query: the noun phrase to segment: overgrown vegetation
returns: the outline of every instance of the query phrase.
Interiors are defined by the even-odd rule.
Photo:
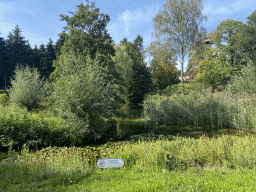
[[[11,146],[20,147],[26,143],[30,148],[34,148],[46,146],[55,146],[53,145],[62,146],[69,146],[70,144],[75,145],[79,139],[78,137],[84,137],[81,133],[66,120],[62,118],[54,116],[53,112],[47,112],[31,113],[25,108],[21,109],[14,104],[13,105],[4,107],[0,107],[0,134],[1,136],[0,141],[2,145],[7,146]]]
[[[201,14],[201,1],[192,1],[193,7],[185,0],[178,4],[173,0],[169,0],[164,7],[164,11],[155,18],[156,30],[161,34],[168,32],[171,38],[177,32],[183,31],[174,42],[155,41],[147,50],[153,58],[149,69],[144,61],[143,40],[140,35],[131,43],[125,38],[116,46],[105,27],[110,20],[108,14],[101,14],[93,4],[85,6],[81,4],[77,6],[78,10],[72,17],[61,15],[61,19],[66,21],[67,25],[61,35],[57,46],[53,48],[51,40],[46,49],[41,45],[39,51],[40,58],[30,59],[41,65],[31,69],[32,63],[24,56],[5,56],[8,49],[11,55],[15,55],[16,46],[34,58],[38,50],[34,49],[33,54],[25,51],[27,47],[20,36],[20,28],[16,27],[6,50],[4,40],[0,45],[4,51],[0,55],[1,67],[1,83],[5,80],[4,73],[10,75],[18,61],[7,96],[4,90],[0,91],[0,149],[9,147],[8,154],[0,151],[0,190],[7,191],[31,190],[46,191],[90,191],[94,190],[109,191],[166,191],[170,190],[187,191],[212,191],[231,190],[230,186],[223,184],[223,177],[233,181],[243,190],[255,191],[255,186],[250,184],[256,176],[255,141],[253,134],[256,130],[255,65],[255,27],[256,12],[249,16],[247,24],[231,20],[221,22],[216,31],[209,34],[210,44],[204,44],[204,33],[199,33],[200,29],[194,27],[195,22],[199,25],[204,18]],[[234,129],[250,132],[252,136],[223,136],[191,138],[185,138],[175,135],[186,128],[195,131],[199,129]],[[105,170],[102,174],[97,170],[96,161],[100,158],[118,158],[125,160],[125,166],[120,170]],[[177,12],[172,26],[165,19],[165,24],[172,28],[183,22],[175,20],[183,17],[189,20],[174,30],[165,31],[161,22],[168,10],[175,7],[189,12]],[[189,51],[188,71],[189,79],[184,83],[178,84],[177,53],[180,52],[181,74],[183,78],[184,55]],[[47,82],[42,79],[38,70],[48,77]],[[236,180],[234,174],[243,174],[243,178]],[[181,41],[184,36],[191,41]],[[188,30],[190,35],[184,34],[184,30]],[[162,133],[158,135],[152,134],[156,131]],[[175,132],[173,126],[180,131]],[[190,15],[195,16],[192,21]]]
[[[114,190],[131,191],[131,188],[124,188],[128,184],[126,181],[136,180],[132,186],[139,188],[143,191],[152,190],[165,191],[166,185],[173,188],[185,190],[189,185],[191,190],[196,190],[198,186],[195,182],[200,182],[202,174],[206,176],[212,175],[210,180],[204,179],[201,187],[207,189],[206,191],[212,191],[211,185],[217,190],[226,189],[230,189],[224,183],[220,185],[215,183],[221,179],[219,173],[223,173],[222,177],[232,178],[232,175],[239,173],[245,175],[250,174],[250,177],[244,177],[243,184],[239,187],[244,190],[255,175],[255,163],[256,165],[254,145],[256,145],[254,137],[247,136],[243,137],[231,136],[223,136],[218,138],[201,137],[200,139],[196,139],[176,137],[165,138],[164,140],[150,140],[146,141],[140,140],[136,142],[128,142],[108,143],[97,148],[93,147],[77,148],[65,148],[49,147],[36,152],[30,151],[24,144],[21,154],[17,155],[13,150],[9,150],[8,158],[0,162],[0,183],[3,190],[15,190],[19,186],[19,190],[37,188],[40,190],[64,190],[66,191],[79,190],[87,191],[100,189],[104,191],[110,189]],[[105,169],[102,174],[95,164],[97,159],[102,158],[116,158],[116,157],[124,159],[125,165],[120,169]],[[193,176],[193,186],[192,180],[182,184],[181,176],[187,177],[187,174]],[[143,184],[150,182],[152,177],[157,177],[151,186]],[[180,178],[171,182],[167,177],[176,177]],[[114,186],[112,185],[118,181],[118,185]],[[164,179],[164,183],[160,181]],[[234,183],[230,184],[234,187]]]
[[[215,90],[215,93],[212,88],[204,89],[198,87],[199,83],[193,83],[182,85],[173,85],[160,92],[161,95],[149,95],[144,102],[144,115],[149,125],[177,125],[184,126],[189,125],[217,128],[221,128],[226,127],[255,132],[256,129],[255,102],[254,88],[255,80],[254,74],[255,68],[250,61],[248,65],[243,67],[241,71],[241,75],[236,75],[232,76],[232,80],[229,86],[228,86],[223,90],[219,92]]]

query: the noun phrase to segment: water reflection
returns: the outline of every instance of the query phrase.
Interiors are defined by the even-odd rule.
[[[252,136],[256,136],[255,134],[249,133],[244,131],[240,131],[236,129],[213,129],[198,127],[188,126],[184,127],[178,126],[153,126],[155,127],[151,127],[150,131],[152,134],[159,135],[177,135],[185,137],[198,138],[202,136],[212,137],[216,137],[214,138],[224,135],[228,135],[245,136],[249,135]]]

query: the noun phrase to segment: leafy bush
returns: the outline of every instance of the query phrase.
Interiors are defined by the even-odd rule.
[[[113,83],[106,80],[108,76],[106,68],[100,66],[98,55],[93,61],[88,55],[86,56],[77,55],[71,51],[67,54],[62,54],[60,57],[58,70],[60,71],[60,75],[53,84],[53,92],[52,97],[55,102],[55,107],[57,114],[71,122],[80,131],[88,133],[88,137],[91,137],[89,133],[93,134],[96,137],[100,136],[103,132],[104,128],[107,126],[103,118],[108,118],[115,109],[117,105],[115,101],[115,92]]]
[[[198,82],[194,82],[190,83],[181,83],[172,85],[167,87],[166,89],[158,91],[158,94],[162,95],[166,95],[168,96],[176,94],[187,94],[193,91],[201,92],[204,88],[208,88],[203,84]]]
[[[54,145],[61,146],[66,146],[73,145],[77,144],[83,140],[86,134],[72,123],[60,117],[54,117],[54,114],[52,112],[48,111],[41,112],[37,114],[28,112],[26,108],[21,109],[15,105],[4,107],[0,107],[0,141],[4,146],[12,145],[16,145],[21,146],[26,143],[31,147],[35,147],[54,146]]]
[[[0,94],[0,105],[6,106],[4,105],[6,105],[8,100],[9,100],[9,97],[5,94]]]
[[[35,68],[31,68],[27,66],[25,67],[21,67],[17,66],[14,72],[14,79],[11,79],[11,84],[12,86],[8,91],[10,98],[11,103],[14,103],[21,107],[25,107],[29,110],[31,110],[38,107],[39,102],[43,100],[45,95],[45,92],[44,83],[42,79],[40,79],[40,75],[37,69]]]
[[[248,61],[247,64],[247,66],[242,67],[241,72],[240,74],[237,74],[232,77],[230,89],[234,92],[236,93],[241,92],[245,92],[251,94],[256,93],[256,68],[252,61]]]

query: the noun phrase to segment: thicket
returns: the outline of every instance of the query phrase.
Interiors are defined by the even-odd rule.
[[[81,131],[70,122],[66,119],[56,116],[50,111],[46,111],[37,113],[33,113],[29,112],[26,108],[21,108],[13,104],[9,106],[0,107],[0,143],[4,146],[11,146],[20,147],[24,144],[27,144],[31,148],[35,148],[33,149],[49,146],[67,146],[79,144],[77,143],[86,136]]]

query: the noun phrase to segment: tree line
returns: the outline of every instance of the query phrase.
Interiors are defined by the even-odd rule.
[[[156,42],[152,42],[148,48],[144,50],[143,39],[139,34],[131,43],[126,37],[117,44],[113,41],[106,28],[111,18],[106,14],[100,13],[94,2],[85,6],[81,3],[77,8],[76,12],[69,12],[71,16],[60,14],[60,20],[67,23],[54,46],[51,38],[47,45],[32,49],[27,41],[21,35],[21,30],[17,25],[6,41],[2,37],[0,50],[1,88],[5,88],[5,79],[7,83],[7,90],[11,103],[24,107],[29,111],[38,110],[40,102],[46,102],[51,113],[70,123],[71,132],[76,133],[71,137],[78,138],[82,142],[89,137],[99,138],[97,135],[109,137],[116,135],[116,123],[113,117],[124,117],[133,113],[133,109],[142,109],[143,102],[148,94],[154,94],[158,91],[173,92],[179,86],[178,73],[176,66],[178,61],[183,65],[185,56],[189,53],[189,60],[187,72],[193,82],[188,84],[193,86],[202,85],[211,87],[215,90],[219,90],[220,86],[224,86],[231,80],[237,82],[238,88],[245,87],[251,90],[254,84],[247,81],[242,81],[243,77],[251,77],[250,82],[256,82],[255,73],[255,34],[256,12],[249,16],[247,24],[231,20],[227,20],[221,23],[214,32],[207,34],[201,25],[204,19],[200,0],[168,0],[154,20]],[[150,67],[146,66],[145,57],[147,51],[153,58],[150,63]],[[211,39],[210,44],[204,44],[206,35]],[[154,112],[151,103],[148,108]],[[181,72],[181,78],[183,75],[183,66]]]
[[[22,31],[17,24],[15,28],[10,32],[6,40],[0,36],[0,89],[4,89],[10,87],[10,80],[17,65],[27,65],[31,67],[34,67],[38,68],[42,76],[48,78],[53,70],[52,63],[55,58],[56,60],[56,55],[60,54],[60,49],[63,44],[65,40],[60,38],[59,38],[55,44],[53,42],[50,37],[48,44],[44,45],[43,42],[38,48],[36,44],[34,48],[32,48],[27,40],[21,34]]]

